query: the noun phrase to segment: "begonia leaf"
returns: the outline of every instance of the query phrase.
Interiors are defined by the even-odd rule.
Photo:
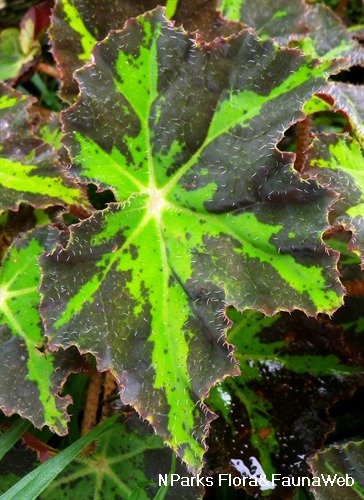
[[[311,489],[316,500],[330,500],[334,498],[344,498],[348,500],[359,500],[364,497],[364,441],[358,442],[352,441],[343,445],[335,445],[327,448],[313,457],[309,462],[311,471],[314,476],[327,478],[330,477],[333,482],[329,481],[326,483],[322,480],[319,487],[312,486]],[[340,480],[342,484],[338,484],[338,478],[343,478]]]
[[[152,0],[109,0],[107,8],[101,3],[96,0],[56,0],[52,18],[50,33],[54,55],[60,71],[62,85],[60,95],[65,101],[72,103],[79,92],[77,83],[73,76],[74,71],[89,61],[90,57],[90,52],[95,43],[105,38],[110,30],[121,29],[126,21],[160,5],[171,4],[171,2]],[[219,36],[225,36],[239,30],[237,23],[226,23],[221,19],[214,2],[203,0],[179,0],[174,7],[168,11],[167,15],[172,15],[178,25],[183,24],[186,30],[197,31],[205,39],[209,40]]]
[[[20,24],[20,41],[24,52],[29,51],[34,44],[34,41],[40,38],[42,34],[46,31],[50,23],[51,7],[51,2],[47,0],[34,6],[31,6],[24,16]]]
[[[31,7],[41,2],[41,0],[2,0],[0,7],[0,28],[19,25],[23,17]],[[45,0],[49,3],[53,0]]]
[[[220,0],[219,7],[223,14],[228,20],[235,21],[240,21],[254,28],[261,38],[275,38],[278,43],[285,45],[293,39],[296,40],[301,38],[307,34],[306,15],[306,8],[304,0]]]
[[[253,311],[246,311],[242,314],[232,310],[229,315],[236,323],[229,331],[228,339],[238,347],[235,356],[239,361],[242,376],[229,379],[213,388],[207,403],[221,417],[212,423],[208,445],[206,474],[221,472],[230,473],[244,481],[246,489],[253,493],[267,493],[273,489],[275,498],[285,498],[293,492],[294,486],[282,485],[282,477],[293,477],[297,486],[299,477],[309,476],[305,459],[315,453],[322,444],[326,434],[333,428],[327,409],[338,400],[351,395],[357,385],[364,382],[364,372],[360,356],[348,346],[340,326],[335,326],[326,318],[316,320],[296,311],[291,315],[282,312],[274,317],[267,317]],[[266,477],[265,481],[258,483],[264,473]],[[272,474],[276,474],[277,482],[272,481]]]
[[[331,63],[320,64],[292,50],[283,50],[270,41],[260,42],[250,30],[208,44],[195,42],[182,30],[166,21],[161,8],[128,22],[123,30],[112,33],[93,50],[94,61],[76,74],[81,90],[79,101],[63,114],[64,143],[74,164],[70,174],[114,192],[117,203],[72,228],[68,248],[60,247],[43,259],[42,310],[51,347],[77,345],[82,352],[91,351],[97,357],[99,370],[110,369],[123,389],[122,400],[134,406],[195,472],[200,468],[205,435],[213,415],[201,403],[215,383],[237,370],[224,339],[224,308],[228,302],[240,309],[252,307],[271,314],[279,310],[302,309],[313,316],[319,311],[333,312],[343,301],[336,268],[336,255],[328,252],[320,237],[328,226],[327,210],[335,198],[312,180],[302,181],[292,169],[293,156],[274,149],[284,130],[302,116],[301,105],[323,85]]]
[[[350,245],[351,249],[361,257],[364,268],[364,156],[360,144],[349,136],[336,134],[319,134],[307,152],[307,159],[305,170],[309,175],[315,174],[319,183],[330,187],[341,195],[333,206],[333,210],[330,215],[333,225],[341,225],[354,233]]]
[[[44,2],[37,6],[30,8],[20,23],[20,30],[17,26],[18,22],[9,28],[3,29],[0,33],[0,81],[5,81],[9,84],[13,85],[19,81],[21,77],[30,72],[36,65],[39,61],[41,54],[41,46],[39,38],[46,28],[49,23],[50,9],[51,7],[50,2]],[[0,3],[0,15],[2,5]]]
[[[61,142],[62,134],[61,128],[59,120],[59,113],[53,112],[45,119],[40,121],[36,129],[37,136],[38,136],[46,143],[60,150],[62,146]]]
[[[1,69],[0,74],[0,81],[15,82],[18,78],[28,67],[29,63],[33,62],[40,52],[40,46],[35,46],[24,53],[20,43],[20,31],[16,28],[8,28],[0,31],[0,65]]]
[[[328,111],[332,110],[332,105],[320,97],[316,95],[314,95],[310,100],[306,102],[303,108],[304,111],[307,115],[324,111]]]
[[[330,82],[328,86],[318,95],[314,95],[310,100],[305,103],[303,110],[307,115],[328,111],[337,112],[347,119],[352,130],[352,136],[363,143],[364,135],[364,86],[360,85],[355,85],[339,82]]]
[[[223,14],[230,20],[239,21],[255,28],[260,37],[274,37],[278,43],[285,45],[299,41],[298,46],[307,54],[327,60],[343,57],[348,58],[347,66],[362,64],[364,60],[364,50],[345,27],[339,17],[328,7],[319,3],[313,6],[305,4],[303,0],[281,0],[273,2],[269,0],[221,0],[220,5]]]
[[[121,29],[128,18],[141,14],[143,10],[139,2],[112,0],[108,2],[107,8],[101,3],[94,0],[79,1],[75,0],[56,0],[51,20],[51,27],[49,31],[53,49],[53,54],[60,72],[62,85],[60,96],[68,102],[72,103],[79,92],[77,83],[72,76],[74,71],[89,61],[90,57],[90,52],[95,43],[103,39],[111,29]]]
[[[356,133],[362,138],[364,138],[364,85],[355,85],[339,82],[332,82],[324,93],[333,98],[334,100],[333,109],[342,113],[347,117],[355,133]]]
[[[54,205],[75,204],[87,205],[79,188],[58,168],[57,151],[34,136],[28,115],[28,107],[32,104],[33,100],[4,85],[0,85],[0,211],[9,209],[17,210],[21,202],[26,202],[36,207],[41,208]]]
[[[66,434],[68,418],[66,410],[71,398],[58,396],[69,373],[81,370],[84,365],[76,349],[72,348],[65,352],[61,351],[55,355],[46,351],[44,347],[45,341],[38,309],[40,298],[37,290],[40,280],[40,271],[36,260],[44,250],[50,250],[56,239],[58,231],[46,228],[39,228],[16,240],[8,250],[4,258],[0,274],[0,338],[2,348],[0,352],[0,384],[2,388],[0,396],[0,407],[7,416],[16,413],[28,419],[38,428],[48,425],[50,429],[59,434]]]
[[[307,18],[307,23],[309,28],[310,34],[299,43],[300,48],[307,54],[326,60],[342,57],[347,59],[347,67],[364,64],[364,49],[355,39],[345,27],[339,17],[335,14],[325,5],[319,3],[310,7]]]

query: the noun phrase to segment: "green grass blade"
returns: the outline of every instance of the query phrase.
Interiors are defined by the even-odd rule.
[[[20,419],[9,429],[0,436],[0,461],[4,457],[6,453],[10,450],[26,431],[30,425],[30,421]]]
[[[166,486],[162,485],[159,489],[157,493],[154,498],[154,500],[163,500],[165,497],[170,487],[170,481],[171,475],[175,473],[177,460],[177,457],[173,452],[172,457],[171,469],[168,478],[168,486]]]
[[[114,424],[117,417],[114,416],[104,422],[53,458],[44,463],[28,474],[0,497],[1,500],[8,500],[13,499],[32,500],[38,497],[45,489],[72,460],[74,460],[81,451],[89,444],[105,432],[111,429]]]
[[[166,16],[168,19],[172,19],[175,14],[178,4],[178,0],[167,0],[166,5],[166,13],[165,11]]]

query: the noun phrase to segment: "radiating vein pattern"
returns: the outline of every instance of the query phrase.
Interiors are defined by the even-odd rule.
[[[241,309],[253,307],[269,315],[278,310],[303,309],[308,314],[333,310],[341,304],[342,293],[336,270],[336,257],[323,246],[321,234],[328,226],[327,211],[334,197],[311,180],[302,181],[292,170],[293,155],[281,153],[274,148],[284,131],[301,116],[302,104],[323,86],[331,63],[320,64],[292,50],[282,50],[269,41],[259,42],[250,30],[209,44],[196,44],[182,29],[171,26],[160,8],[128,22],[123,30],[114,32],[93,49],[93,61],[75,74],[82,92],[76,104],[63,113],[64,142],[73,161],[71,175],[114,192],[117,203],[73,228],[67,248],[59,247],[41,261],[44,273],[42,313],[52,347],[76,345],[95,354],[100,369],[113,371],[122,389],[122,401],[132,404],[179,454],[195,473],[200,468],[206,434],[213,415],[202,403],[215,382],[238,371],[225,336],[226,322],[223,309],[230,303]]]

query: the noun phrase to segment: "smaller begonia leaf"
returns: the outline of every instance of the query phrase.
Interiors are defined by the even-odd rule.
[[[334,112],[338,112],[347,119],[351,127],[353,136],[361,142],[363,142],[364,138],[364,85],[355,85],[339,82],[330,82],[326,88],[319,94],[314,96],[304,104],[303,110],[307,115],[311,115],[317,113],[330,111]]]
[[[35,100],[26,96],[0,83],[0,211],[11,209],[17,210],[20,203],[25,202],[39,208],[55,205],[76,204],[87,207],[88,205],[84,196],[76,184],[59,168],[56,150],[36,137],[33,133],[28,114],[28,108]]]
[[[329,187],[337,192],[340,196],[333,206],[333,210],[330,216],[333,225],[342,225],[348,230],[353,232],[350,248],[360,256],[364,268],[364,159],[362,147],[356,140],[347,135],[331,134],[318,134],[307,152],[307,158],[304,170],[309,175],[315,174],[319,183]]]
[[[357,134],[364,140],[364,85],[355,85],[339,82],[331,82],[327,89],[326,88],[324,94],[326,94],[334,99],[333,109],[345,115],[348,119],[355,134]]]
[[[328,111],[332,109],[332,105],[321,98],[317,95],[314,95],[310,100],[306,102],[303,108],[303,111],[308,115],[315,113],[324,111]]]
[[[12,27],[3,29],[0,33],[0,81],[5,81],[9,84],[14,85],[38,63],[41,55],[41,44],[39,39],[49,23],[50,9],[50,2],[42,2],[42,3],[29,9],[20,23],[20,28],[19,30],[16,23],[8,25]],[[1,13],[1,3],[0,5],[0,15]]]
[[[277,42],[283,45],[287,45],[292,40],[297,40],[306,35],[308,31],[305,18],[306,10],[305,2],[302,0],[222,0],[217,4],[221,10],[223,15],[230,21],[239,21],[256,29],[258,35],[262,38],[275,38]]]
[[[331,500],[335,498],[345,498],[345,500],[359,500],[364,498],[364,441],[357,442],[352,441],[342,445],[334,445],[325,449],[309,460],[311,472],[314,476],[321,478],[320,486],[312,486],[311,489],[316,500]],[[343,484],[337,484],[338,477]],[[330,476],[330,481],[324,482],[323,477],[327,480]]]
[[[225,472],[246,480],[246,489],[252,493],[268,494],[271,489],[275,498],[285,498],[295,488],[282,485],[282,481],[272,482],[272,474],[296,478],[309,475],[305,459],[313,454],[322,444],[326,434],[333,428],[327,412],[330,406],[338,400],[350,396],[358,385],[364,381],[364,373],[361,357],[347,343],[341,327],[334,325],[326,318],[318,320],[306,317],[297,311],[292,314],[282,313],[273,317],[267,317],[253,311],[246,311],[242,314],[233,309],[227,313],[236,322],[227,335],[238,348],[235,355],[239,361],[241,372],[240,377],[229,378],[213,389],[207,402],[220,417],[212,423],[210,436],[208,440],[209,449],[206,455],[206,474]],[[267,477],[256,487],[249,483],[249,478],[258,480],[263,473]]]
[[[344,26],[340,18],[328,7],[320,3],[316,5],[310,6],[306,20],[309,28],[310,34],[299,43],[299,47],[307,54],[326,60],[338,58],[347,58],[347,67],[364,64],[364,49]]]
[[[285,45],[298,45],[306,54],[326,60],[331,60],[337,58],[347,58],[347,66],[362,64],[364,60],[364,50],[342,23],[341,19],[328,7],[319,3],[315,5],[307,5],[303,0],[281,0],[277,1],[263,0],[221,0],[220,5],[223,14],[230,20],[239,21],[255,28],[260,37],[274,37],[278,43]]]
[[[59,434],[66,434],[68,418],[66,410],[71,398],[58,396],[69,373],[83,369],[85,364],[75,348],[55,354],[47,352],[41,321],[38,310],[40,299],[38,288],[40,281],[40,270],[37,264],[37,259],[44,250],[49,251],[55,243],[59,231],[47,228],[37,228],[14,241],[4,258],[0,274],[0,341],[2,347],[0,353],[0,384],[2,388],[0,396],[0,407],[6,415],[17,413],[31,421],[38,428],[48,425],[50,429]]]
[[[22,73],[37,56],[40,52],[40,46],[36,46],[24,53],[20,43],[20,31],[16,28],[8,28],[0,31],[0,81],[15,82]]]

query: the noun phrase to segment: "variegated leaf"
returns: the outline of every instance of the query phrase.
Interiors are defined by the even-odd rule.
[[[320,184],[327,186],[339,193],[340,197],[333,207],[331,217],[333,225],[342,225],[348,230],[352,231],[353,235],[350,245],[352,250],[360,256],[364,268],[364,160],[363,151],[359,143],[347,135],[331,134],[321,134],[316,137],[307,154],[307,160],[305,170],[308,175],[316,174]]]
[[[364,86],[348,84],[340,82],[330,82],[324,90],[317,95],[314,95],[310,100],[306,102],[303,108],[304,112],[308,115],[313,115],[316,113],[329,112],[337,112],[346,118],[348,122],[335,118],[331,114],[332,120],[323,119],[326,126],[325,132],[337,132],[348,131],[350,126],[352,136],[362,144],[364,139]],[[320,130],[320,126],[317,124],[313,127]],[[326,129],[329,124],[330,130]],[[328,117],[327,113],[323,116]],[[314,116],[314,123],[316,121]]]
[[[341,327],[333,324],[326,318],[312,319],[297,311],[290,315],[283,313],[269,318],[253,311],[245,311],[242,315],[235,310],[228,312],[235,325],[229,331],[229,340],[238,346],[235,355],[239,362],[242,375],[227,380],[213,389],[207,402],[221,417],[211,424],[211,435],[208,441],[209,449],[206,455],[206,475],[219,472],[230,473],[244,481],[246,488],[252,494],[272,495],[272,498],[289,498],[295,488],[282,484],[282,477],[290,477],[298,485],[298,478],[308,476],[306,460],[321,446],[327,433],[333,429],[333,423],[326,410],[338,400],[351,396],[357,385],[364,382],[364,373],[361,356],[349,345],[350,336],[344,334]],[[272,480],[275,473],[276,481]]]
[[[301,0],[281,0],[272,2],[268,0],[221,0],[220,5],[223,14],[230,20],[239,21],[255,28],[260,37],[274,37],[278,43],[285,45],[298,41],[298,46],[307,54],[327,60],[343,57],[348,58],[347,67],[364,63],[364,50],[345,27],[339,17],[328,7],[319,2],[315,5],[309,5]]]
[[[33,103],[32,99],[0,83],[0,211],[9,209],[17,210],[21,202],[26,202],[40,209],[51,205],[78,204],[88,206],[82,193],[75,183],[59,168],[56,150],[34,136],[29,120],[27,108]]]
[[[50,33],[53,49],[53,54],[56,60],[60,71],[62,85],[60,94],[63,99],[69,103],[73,103],[79,91],[77,82],[73,77],[73,72],[89,61],[90,57],[90,52],[95,43],[105,38],[110,30],[121,29],[127,20],[160,5],[166,5],[166,14],[169,18],[173,17],[178,25],[183,24],[185,29],[198,33],[206,40],[210,40],[218,36],[226,36],[240,30],[240,23],[228,23],[223,21],[215,7],[215,2],[206,2],[206,0],[190,0],[168,1],[146,0],[108,0],[107,8],[101,3],[96,0],[56,0],[52,18]]]
[[[69,397],[60,397],[58,393],[62,390],[64,382],[70,372],[81,370],[84,365],[76,349],[72,348],[65,352],[61,351],[54,355],[45,349],[45,339],[38,310],[40,299],[37,289],[40,281],[40,271],[36,260],[45,249],[49,251],[55,243],[58,231],[47,228],[38,228],[15,241],[6,253],[0,273],[0,383],[1,387],[0,406],[6,415],[17,413],[28,419],[38,428],[48,425],[51,430],[60,434],[66,434],[68,418],[66,410],[71,401]]]
[[[328,500],[341,497],[350,500],[359,500],[364,498],[364,441],[351,441],[345,444],[332,446],[315,455],[309,462],[312,475],[321,478],[320,486],[312,486],[311,489],[316,500]],[[324,477],[326,481],[321,480]]]
[[[267,0],[220,0],[218,3],[223,15],[230,21],[239,21],[254,28],[261,38],[275,38],[278,43],[286,45],[292,40],[297,40],[303,37],[307,34],[306,11],[306,6],[304,0],[277,0],[273,1]]]
[[[212,386],[227,375],[237,373],[224,338],[224,307],[231,302],[240,309],[252,307],[271,314],[278,310],[302,309],[309,314],[333,310],[341,304],[342,291],[335,268],[336,256],[327,252],[320,235],[328,227],[327,210],[334,198],[313,181],[303,181],[292,171],[293,156],[274,149],[284,130],[302,116],[301,104],[320,89],[331,66],[304,57],[296,51],[280,49],[270,41],[260,42],[249,29],[228,39],[206,44],[192,40],[186,33],[167,22],[160,8],[128,22],[124,30],[112,33],[93,50],[94,61],[76,74],[82,91],[77,103],[63,114],[65,144],[75,165],[70,172],[85,182],[97,184],[100,189],[112,189],[118,202],[73,228],[67,248],[59,247],[42,261],[44,275],[42,312],[52,347],[73,345],[95,354],[100,370],[110,369],[123,389],[122,400],[133,405],[196,472],[200,466],[206,432],[213,415],[201,404]]]
[[[348,67],[356,65],[360,65],[364,63],[364,49],[355,39],[345,27],[340,18],[335,14],[326,6],[318,2],[317,5],[311,7],[308,13],[307,22],[310,32],[309,36],[302,40],[299,45],[302,50],[307,54],[326,60],[338,58],[347,58],[346,66]]]
[[[333,109],[342,113],[347,117],[355,133],[359,135],[364,140],[364,85],[355,85],[338,82],[332,82],[324,93],[326,94],[334,99]]]

